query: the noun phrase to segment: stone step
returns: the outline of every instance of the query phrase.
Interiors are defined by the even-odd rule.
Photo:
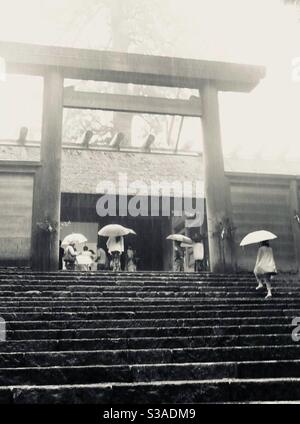
[[[253,274],[250,276],[245,277],[233,276],[216,277],[214,276],[208,277],[201,275],[192,274],[189,276],[180,276],[154,277],[144,276],[144,277],[133,274],[126,276],[110,276],[98,274],[91,276],[73,276],[72,274],[62,277],[58,274],[53,276],[49,276],[45,275],[41,276],[29,276],[1,275],[0,273],[0,283],[14,283],[21,284],[26,283],[33,284],[37,283],[44,284],[58,283],[65,284],[73,283],[80,284],[112,283],[127,284],[134,282],[136,284],[175,284],[182,283],[191,284],[198,283],[210,285],[223,283],[226,284],[241,284],[254,283],[256,280]],[[271,280],[275,283],[297,285],[300,283],[300,278],[286,278],[277,276]]]
[[[108,297],[84,295],[82,296],[72,296],[72,293],[68,293],[50,297],[40,296],[34,296],[30,294],[19,296],[0,297],[0,305],[4,306],[11,303],[23,305],[27,304],[43,304],[48,305],[60,303],[66,304],[81,303],[87,303],[101,305],[155,305],[216,305],[220,304],[235,305],[273,305],[277,303],[286,303],[286,305],[299,305],[300,299],[295,299],[292,297],[281,296],[276,298],[275,294],[271,300],[265,300],[265,294],[257,293],[257,297],[236,297],[232,298],[228,297],[219,298],[207,297],[198,298],[192,297],[175,297],[171,298],[165,297],[132,297],[128,298],[124,297]]]
[[[143,287],[158,287],[156,286],[168,287],[195,286],[212,288],[217,287],[242,287],[253,286],[257,283],[255,279],[239,280],[232,280],[228,281],[224,280],[190,280],[175,280],[177,281],[169,280],[160,281],[152,280],[147,281],[131,279],[133,280],[82,280],[78,281],[73,279],[71,280],[59,280],[55,279],[47,280],[17,280],[13,279],[9,280],[0,279],[0,286],[38,286],[36,285],[44,286],[80,286],[84,287],[93,286],[91,287],[101,286],[105,287],[110,286],[128,287],[132,286]],[[299,288],[300,282],[292,281],[271,280],[274,286],[291,287]]]
[[[233,335],[278,334],[291,334],[292,328],[290,324],[282,325],[260,324],[262,325],[242,325],[230,326],[232,325],[214,327],[210,325],[209,326],[173,327],[154,326],[150,327],[142,327],[104,328],[96,322],[91,321],[83,323],[81,328],[77,327],[77,322],[68,322],[65,329],[62,325],[56,323],[50,326],[53,328],[41,329],[39,330],[35,328],[24,330],[8,330],[7,335],[8,341],[17,340],[27,341],[31,340],[42,341],[51,339],[55,340],[72,339],[118,338],[149,337],[176,337],[187,336],[191,337],[196,336]],[[4,349],[7,342],[0,344]]]
[[[227,286],[223,285],[217,286],[206,286],[196,283],[192,285],[184,285],[182,284],[177,286],[159,285],[146,286],[138,285],[104,285],[100,284],[90,285],[65,285],[59,284],[45,285],[35,284],[37,285],[28,284],[20,285],[12,284],[0,286],[1,292],[12,292],[35,291],[47,292],[64,291],[71,291],[102,292],[106,291],[119,292],[130,292],[134,291],[155,292],[167,291],[192,292],[207,292],[213,294],[216,292],[222,292],[230,290],[234,292],[254,292],[256,285],[254,284]],[[273,284],[274,291],[281,292],[291,291],[295,293],[300,292],[300,287],[276,285]]]
[[[122,298],[167,298],[172,299],[190,297],[196,300],[217,298],[222,299],[222,298],[239,299],[243,298],[250,299],[255,299],[263,297],[266,293],[265,291],[258,292],[254,291],[238,291],[234,292],[229,290],[227,291],[221,291],[212,293],[195,291],[160,291],[142,292],[144,291],[117,292],[109,291],[97,292],[67,291],[69,292],[61,291],[46,291],[42,292],[42,296],[50,298],[58,298],[77,297],[84,298],[91,297],[95,299],[108,298],[113,298],[117,299]],[[6,291],[0,292],[0,299],[4,300],[10,297],[18,297],[32,298],[34,294],[28,293],[24,290],[19,292],[15,291]],[[277,299],[281,298],[300,300],[300,292],[286,291],[277,291],[273,293],[273,297]]]
[[[168,349],[179,348],[209,347],[236,346],[262,346],[279,345],[283,346],[292,343],[291,333],[279,334],[228,335],[190,336],[162,337],[136,337],[126,338],[122,337],[116,338],[98,338],[90,332],[90,338],[80,338],[76,332],[72,338],[68,339],[53,339],[49,340],[50,334],[47,339],[33,339],[27,338],[23,340],[14,340],[13,335],[9,334],[6,343],[0,343],[0,352],[16,352],[53,351],[62,351],[97,350],[108,349],[112,350],[141,349],[168,348]]]
[[[206,291],[213,294],[219,292],[231,290],[234,292],[254,292],[258,283],[253,282],[245,284],[234,284],[228,285],[224,284],[212,285],[206,285],[198,283],[190,284],[178,283],[177,285],[171,284],[155,284],[151,285],[124,284],[115,283],[107,284],[98,283],[92,284],[74,284],[74,282],[67,284],[57,283],[55,282],[51,284],[39,284],[41,283],[31,284],[27,283],[22,285],[13,283],[0,285],[1,291],[8,292],[18,291],[17,292],[37,290],[44,292],[66,291],[66,290],[94,292],[101,291],[123,292],[138,291],[152,292],[155,291],[189,291],[193,292],[198,291],[202,292]],[[281,292],[292,291],[296,293],[300,290],[300,285],[290,284],[283,285],[278,283],[272,283],[272,288],[277,291]]]
[[[224,281],[229,282],[238,281],[242,282],[249,281],[255,281],[255,277],[254,274],[242,277],[236,275],[228,276],[216,276],[214,275],[208,276],[201,274],[196,274],[192,273],[188,275],[183,275],[179,274],[175,275],[157,276],[146,275],[142,276],[137,274],[128,274],[112,275],[97,273],[92,275],[86,274],[82,274],[80,275],[71,273],[63,275],[59,273],[55,275],[50,275],[46,274],[40,275],[36,275],[22,274],[24,275],[4,274],[0,274],[0,281],[20,281],[18,282],[27,281],[58,281],[62,282],[67,281],[79,282],[94,281],[114,282],[115,281],[134,281],[138,283],[151,282],[176,282],[181,281],[192,282],[196,281],[205,282],[215,282]],[[300,278],[289,278],[279,275],[272,279],[273,281],[292,282],[299,282]]]
[[[77,278],[84,277],[102,276],[109,277],[130,277],[135,276],[136,278],[172,277],[186,277],[190,278],[195,276],[199,276],[217,278],[223,277],[228,278],[246,278],[253,275],[253,272],[233,273],[221,273],[199,272],[200,273],[188,272],[162,271],[138,271],[133,273],[122,271],[118,272],[108,271],[98,271],[100,272],[90,271],[87,272],[83,271],[69,271],[63,270],[58,272],[56,271],[34,271],[22,269],[14,270],[4,269],[3,266],[0,270],[0,275],[11,275],[16,277],[31,276],[36,277],[40,276],[63,277],[68,277],[73,276]],[[297,278],[297,274],[281,273],[283,274],[278,274],[289,278]]]
[[[0,313],[5,312],[9,313],[13,312],[17,313],[22,312],[86,312],[90,311],[113,312],[127,312],[131,311],[142,312],[155,312],[159,311],[164,312],[191,312],[196,311],[200,312],[211,311],[237,312],[242,311],[270,311],[281,311],[290,308],[289,310],[300,310],[300,303],[291,304],[271,302],[267,302],[264,306],[261,302],[254,304],[244,304],[244,308],[240,305],[216,304],[206,304],[202,305],[189,304],[169,305],[171,304],[156,305],[141,303],[143,304],[137,304],[133,303],[117,305],[104,304],[97,302],[90,302],[86,301],[76,302],[21,302],[16,301],[7,303],[10,306],[3,306],[0,302]]]
[[[56,280],[54,279],[61,280],[131,280],[133,279],[138,281],[143,280],[147,281],[158,280],[164,281],[165,280],[208,280],[206,281],[215,280],[238,280],[242,281],[256,278],[255,277],[253,272],[246,275],[236,274],[223,274],[225,275],[217,274],[195,273],[180,273],[160,275],[159,274],[153,275],[148,273],[144,274],[138,272],[134,273],[129,273],[123,272],[119,273],[97,272],[59,272],[51,274],[46,272],[44,273],[6,273],[0,272],[0,280],[11,279],[20,280],[24,279],[29,280]],[[278,273],[274,279],[285,281],[298,281],[300,277],[296,275],[289,275],[282,273]]]
[[[264,346],[241,346],[219,347],[174,348],[170,349],[163,348],[149,349],[137,349],[115,350],[71,351],[23,352],[18,352],[0,353],[0,368],[31,367],[40,366],[44,367],[51,366],[57,366],[108,365],[134,364],[149,363],[153,364],[162,363],[171,363],[176,362],[180,363],[195,362],[216,362],[239,361],[280,360],[300,360],[300,354],[299,345],[294,344],[282,346],[278,345]]]
[[[32,307],[18,309],[17,307],[0,310],[0,317],[11,322],[21,322],[20,316],[25,317],[26,322],[35,321],[43,321],[37,317],[45,315],[51,316],[51,321],[61,321],[60,316],[78,315],[85,316],[94,312],[98,314],[95,322],[101,319],[158,319],[175,318],[179,319],[188,318],[210,318],[215,317],[219,318],[258,317],[289,317],[291,322],[295,317],[300,317],[300,309],[283,309],[274,307],[265,309],[257,308],[241,310],[231,310],[228,308],[209,309],[201,308],[174,308],[170,309],[164,308],[131,308],[130,307],[109,309],[108,307],[103,308],[98,306],[88,307]],[[59,319],[55,318],[57,315]]]
[[[224,293],[243,294],[244,296],[256,294],[255,285],[230,287],[223,286],[217,287],[211,287],[196,285],[190,286],[186,286],[182,285],[177,287],[171,286],[156,286],[144,286],[99,286],[76,286],[72,285],[68,286],[57,285],[47,286],[35,285],[37,286],[29,285],[20,286],[14,285],[10,285],[0,286],[0,291],[3,296],[11,294],[12,295],[35,291],[39,291],[42,295],[49,294],[57,294],[58,292],[85,293],[89,294],[94,292],[98,295],[104,293],[111,293],[123,296],[123,293],[130,295],[131,292],[151,294],[156,293],[168,293],[173,292],[176,294],[189,293],[214,297],[215,295]],[[300,292],[300,288],[276,286],[273,285],[273,290],[276,294],[293,293],[296,297]],[[264,288],[259,291],[260,294],[267,290]]]
[[[300,316],[300,309],[265,309],[251,310],[247,309],[234,311],[213,309],[209,311],[200,311],[196,310],[188,311],[135,311],[131,310],[125,311],[102,311],[101,308],[88,308],[87,310],[81,311],[60,311],[56,312],[52,311],[35,311],[23,312],[19,311],[15,312],[2,312],[1,315],[6,321],[13,321],[16,317],[20,320],[32,321],[45,319],[54,321],[67,319],[70,320],[84,318],[89,320],[93,319],[100,320],[117,320],[128,319],[137,320],[154,319],[158,320],[169,319],[195,319],[199,318],[203,319],[240,318],[274,318],[279,317],[292,318]]]
[[[21,277],[11,276],[0,276],[0,281],[5,282],[46,282],[51,283],[55,282],[64,283],[76,283],[93,282],[97,283],[102,282],[120,282],[129,283],[133,281],[137,283],[163,283],[179,283],[185,282],[189,283],[194,282],[202,282],[206,284],[225,282],[223,283],[239,282],[243,283],[251,282],[255,282],[255,277],[253,276],[244,278],[234,277],[208,277],[196,275],[194,276],[178,276],[174,277],[170,276],[166,277],[156,277],[152,278],[146,277],[140,277],[133,274],[127,277],[119,276],[110,277],[98,275],[91,277],[81,276],[83,277],[73,276],[72,274],[62,278],[59,276],[41,276],[39,277],[35,276],[29,277],[25,276]],[[293,284],[298,284],[300,279],[285,279],[277,278],[272,281],[285,282]]]
[[[109,382],[149,382],[169,380],[173,381],[192,380],[230,379],[254,379],[300,377],[300,360],[291,361],[284,360],[282,361],[226,362],[204,363],[176,364],[155,364],[113,365],[109,366],[105,365],[46,367],[12,368],[0,369],[0,386],[6,386],[8,381],[13,385],[39,385],[43,386],[48,385],[77,384],[93,384]]]
[[[33,325],[39,325],[35,322],[40,322],[46,325],[51,322],[60,321],[101,320],[103,328],[108,327],[155,326],[183,326],[187,327],[201,324],[217,326],[222,325],[263,324],[267,321],[270,324],[290,324],[294,313],[290,316],[285,315],[277,316],[275,314],[264,316],[247,316],[243,317],[239,316],[235,317],[220,317],[215,315],[212,317],[205,317],[200,315],[196,318],[197,313],[190,318],[183,317],[167,318],[142,318],[138,319],[133,312],[130,317],[122,318],[105,318],[101,312],[73,313],[38,313],[20,313],[16,314],[10,313],[2,313],[2,317],[8,322],[17,320],[19,322],[31,321]]]
[[[115,277],[101,276],[100,274],[90,277],[84,277],[70,276],[62,278],[58,275],[54,276],[30,277],[25,276],[21,277],[11,276],[0,276],[0,284],[8,284],[12,283],[21,284],[27,283],[28,284],[51,284],[55,283],[64,284],[96,284],[100,283],[107,284],[128,284],[133,283],[139,285],[148,284],[152,285],[153,284],[196,284],[196,283],[208,285],[220,284],[224,283],[230,285],[254,283],[256,280],[254,275],[244,278],[236,277],[207,277],[198,275],[185,277],[180,276],[174,277],[153,278],[149,277],[139,277],[132,274],[127,277]],[[290,285],[288,284],[298,286],[300,282],[300,277],[296,279],[294,278],[281,278],[277,276],[271,280],[274,284]]]
[[[37,280],[44,281],[42,280],[77,281],[114,281],[119,280],[124,281],[128,281],[132,280],[137,281],[223,281],[244,281],[255,280],[255,277],[253,273],[245,274],[227,274],[193,273],[171,273],[159,274],[142,273],[138,272],[134,273],[129,273],[123,272],[119,273],[97,272],[77,272],[37,273],[10,273],[0,272],[0,280]],[[276,281],[299,282],[300,278],[299,274],[290,275],[282,273],[280,273],[272,279]]]
[[[49,404],[53,403],[74,404],[130,404],[134,398],[135,404],[161,404],[170,403],[174,404],[231,402],[280,401],[291,401],[300,399],[300,378],[234,379],[229,379],[200,380],[190,381],[185,380],[179,381],[169,381],[130,383],[109,383],[82,385],[14,386],[0,388],[0,402],[8,404],[23,404],[27,403],[34,404]]]
[[[92,286],[127,286],[134,285],[142,287],[147,286],[153,287],[158,286],[170,286],[179,287],[182,285],[186,285],[191,286],[195,285],[211,287],[221,286],[232,287],[240,286],[255,285],[256,281],[255,278],[242,280],[236,279],[229,280],[221,279],[215,279],[211,280],[207,279],[175,279],[177,280],[169,279],[160,280],[152,279],[147,280],[145,279],[137,279],[133,278],[129,279],[63,279],[63,280],[54,278],[48,279],[0,279],[0,285],[43,285],[47,286],[54,285],[63,285],[67,286],[69,285]],[[271,280],[274,285],[283,286],[299,287],[300,281],[289,281],[275,279]]]

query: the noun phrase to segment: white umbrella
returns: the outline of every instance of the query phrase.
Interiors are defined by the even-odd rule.
[[[264,230],[258,230],[260,231],[255,231],[248,234],[243,238],[240,244],[240,246],[244,246],[257,243],[264,241],[276,239],[277,237],[276,235],[271,232]]]
[[[192,245],[192,239],[181,234],[172,234],[167,237],[167,241],[168,240],[176,241]]]
[[[72,233],[65,237],[63,241],[62,240],[62,245],[67,245],[71,243],[72,242],[77,244],[84,243],[88,241],[86,237],[82,234],[78,233]]]
[[[118,224],[109,224],[111,225],[107,225],[101,229],[98,233],[101,236],[108,237],[112,237],[125,236],[131,234],[136,235],[135,231]]]

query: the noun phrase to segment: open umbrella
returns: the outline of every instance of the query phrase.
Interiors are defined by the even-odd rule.
[[[82,234],[78,233],[72,233],[65,237],[63,241],[62,240],[62,245],[67,245],[71,243],[72,242],[77,244],[84,243],[88,241],[86,237]]]
[[[131,234],[136,235],[135,231],[118,224],[109,224],[111,225],[107,225],[101,229],[98,233],[101,236],[108,237],[112,237],[125,236]]]
[[[258,230],[260,231],[255,231],[248,234],[243,238],[240,244],[240,246],[244,246],[257,243],[264,241],[276,239],[277,237],[276,235],[271,232],[264,230]]]
[[[181,234],[172,234],[167,237],[167,240],[178,241],[182,243],[186,243],[187,244],[192,245],[192,239]]]

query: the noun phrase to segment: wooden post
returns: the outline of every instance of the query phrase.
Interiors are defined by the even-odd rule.
[[[226,198],[227,210],[227,214],[228,220],[230,227],[227,232],[227,237],[225,241],[225,256],[226,270],[230,272],[237,272],[237,252],[236,247],[237,249],[235,238],[235,228],[234,221],[232,204],[231,199],[231,183],[229,178],[225,177]]]
[[[218,97],[218,90],[212,81],[205,81],[201,87],[200,92],[202,103],[203,152],[205,189],[207,215],[210,268],[211,272],[224,272],[226,267],[222,250],[222,242],[220,242],[220,230],[224,221],[224,218],[228,217],[228,203],[227,192],[224,171],[223,155],[221,143],[221,136]]]
[[[44,77],[44,94],[41,151],[41,167],[36,176],[33,205],[32,246],[32,268],[36,270],[47,271],[58,271],[59,237],[60,224],[61,178],[61,158],[62,136],[63,102],[63,75],[56,69],[49,69]],[[46,230],[47,225],[50,231]]]
[[[297,180],[293,179],[290,183],[289,195],[290,211],[292,230],[294,245],[295,258],[296,270],[299,271],[300,267],[300,225],[294,215],[299,215],[300,213],[299,197],[298,192],[298,187]]]

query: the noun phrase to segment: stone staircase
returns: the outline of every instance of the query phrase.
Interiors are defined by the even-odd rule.
[[[7,340],[0,343],[0,403],[229,403],[300,401],[300,344],[292,341],[292,319],[300,315],[300,284],[296,278],[280,277],[274,284],[274,298],[266,301],[263,294],[256,291],[253,275],[176,274],[172,273],[35,273],[27,271],[0,270],[0,316],[6,320]]]

